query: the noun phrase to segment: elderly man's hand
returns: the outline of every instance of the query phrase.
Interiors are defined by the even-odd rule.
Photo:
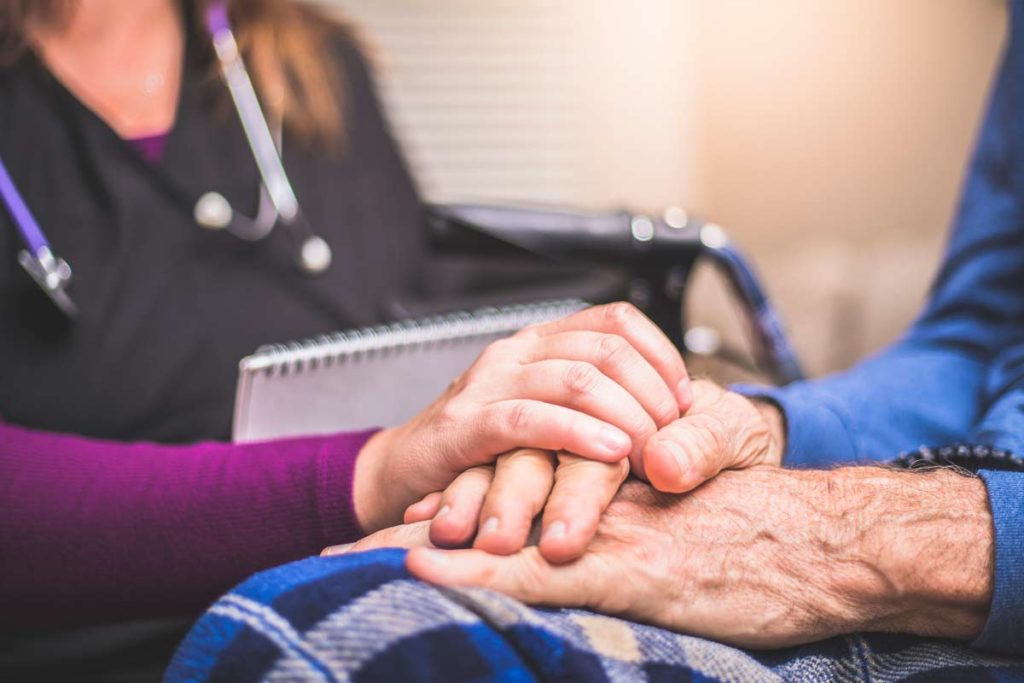
[[[781,413],[773,404],[754,402],[739,394],[725,390],[709,380],[692,382],[694,402],[683,416],[664,427],[646,443],[642,456],[644,475],[658,491],[677,493],[689,491],[727,469],[741,469],[758,465],[780,465],[785,439]]]
[[[534,604],[581,607],[747,647],[781,647],[854,631],[895,631],[956,638],[974,637],[983,625],[991,590],[992,530],[983,483],[951,472],[905,473],[872,468],[854,468],[825,472],[760,467],[740,472],[725,472],[687,496],[665,496],[638,482],[627,483],[602,519],[595,539],[581,559],[562,565],[549,564],[534,546],[510,556],[496,556],[476,549],[447,551],[413,548],[408,557],[408,568],[420,578],[444,585],[489,587]],[[385,531],[358,543],[354,550],[397,545],[428,545],[425,523]]]

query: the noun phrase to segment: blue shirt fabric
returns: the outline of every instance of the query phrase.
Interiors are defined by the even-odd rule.
[[[837,463],[886,459],[924,445],[969,442],[993,445],[1024,456],[1024,0],[1011,0],[1010,36],[973,157],[948,247],[925,309],[907,333],[892,346],[846,372],[777,389],[742,386],[736,390],[775,401],[785,413],[788,435],[785,464],[795,466],[826,466]],[[996,563],[994,594],[989,620],[976,646],[1024,655],[1024,513],[1024,473],[981,472],[989,494],[995,527]]]

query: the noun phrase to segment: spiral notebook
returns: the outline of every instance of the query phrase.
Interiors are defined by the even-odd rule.
[[[452,380],[467,369],[486,346],[531,324],[551,321],[587,307],[582,300],[570,299],[533,304],[483,309],[342,332],[300,342],[264,347],[241,361],[235,407],[233,437],[238,442],[396,426],[415,416],[443,393]]]

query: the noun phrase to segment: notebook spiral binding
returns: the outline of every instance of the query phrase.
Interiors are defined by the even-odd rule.
[[[244,371],[278,375],[300,373],[339,363],[353,362],[376,357],[460,343],[483,336],[510,334],[531,324],[550,321],[576,312],[590,305],[579,299],[563,299],[526,304],[481,308],[471,312],[466,311],[356,329],[285,344],[274,344],[260,347],[255,354],[244,361]]]

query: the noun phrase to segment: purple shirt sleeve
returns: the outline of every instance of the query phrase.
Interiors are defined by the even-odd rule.
[[[0,626],[60,625],[142,617],[189,616],[252,572],[319,552],[326,545],[354,540],[362,535],[352,502],[353,471],[358,453],[373,432],[244,444],[206,443],[187,446],[111,442],[31,431],[0,422],[0,606]]]

